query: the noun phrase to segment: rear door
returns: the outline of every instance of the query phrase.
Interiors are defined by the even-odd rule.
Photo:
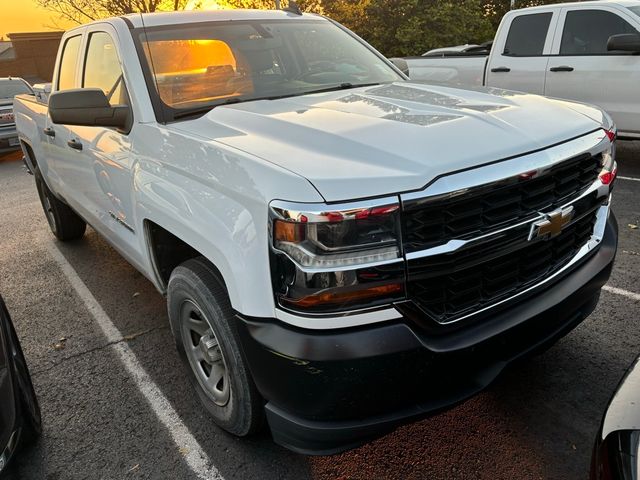
[[[496,40],[496,44],[493,46],[486,75],[486,85],[537,94],[543,94],[549,53],[553,42],[553,36],[559,13],[558,8],[538,10],[531,13],[520,14],[514,13],[506,15],[499,29],[501,33]]]
[[[44,138],[43,150],[46,157],[49,171],[47,178],[50,182],[54,181],[55,185],[50,185],[55,191],[64,192],[65,200],[81,213],[85,214],[79,207],[85,204],[83,193],[78,180],[79,174],[78,169],[82,168],[81,157],[78,151],[70,147],[71,136],[68,126],[52,123],[48,116],[42,138]],[[54,80],[54,91],[60,91],[79,88],[79,65],[83,40],[83,29],[65,38],[58,63]]]
[[[545,88],[545,95],[559,98],[575,100],[600,106],[612,116],[620,131],[636,133],[640,133],[640,102],[638,93],[640,86],[640,56],[629,52],[611,52],[607,50],[607,43],[610,36],[620,34],[639,33],[640,23],[638,18],[625,10],[610,6],[583,6],[563,8],[561,16],[559,32],[553,46],[553,55],[550,59]]]

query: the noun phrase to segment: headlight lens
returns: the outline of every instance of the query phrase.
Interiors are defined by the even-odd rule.
[[[380,262],[399,258],[398,233],[398,203],[384,206],[346,210],[331,210],[314,213],[293,212],[288,210],[279,210],[285,215],[295,214],[295,218],[277,218],[274,223],[274,248],[289,255],[299,266],[315,268],[340,267]]]
[[[611,143],[609,147],[602,153],[602,169],[599,175],[601,182],[605,185],[611,185],[615,179],[617,172],[617,165],[615,161],[616,146],[615,143],[616,135],[615,128],[611,130],[605,130],[606,133]]]
[[[391,300],[404,298],[404,272],[401,260],[399,216],[400,211],[399,200],[395,198],[355,205],[319,206],[313,205],[289,205],[278,202],[272,203],[272,269],[276,296],[280,305],[300,311],[328,312],[372,306]]]

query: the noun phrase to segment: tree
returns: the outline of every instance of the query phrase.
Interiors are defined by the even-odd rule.
[[[491,22],[494,29],[496,31],[502,18],[511,8],[511,0],[483,0],[483,8]],[[515,3],[514,8],[524,8],[534,6],[551,4],[556,3],[560,3],[566,0],[516,0]]]
[[[491,39],[494,32],[489,18],[486,14],[481,0],[440,1],[436,0],[371,0],[367,10],[367,24],[358,33],[387,56],[400,56],[419,55],[430,49],[451,45],[469,43],[480,43]]]
[[[36,0],[39,5],[58,14],[61,17],[72,22],[80,24],[106,17],[117,16],[140,12],[145,13],[167,10],[182,10],[186,5],[188,0]]]

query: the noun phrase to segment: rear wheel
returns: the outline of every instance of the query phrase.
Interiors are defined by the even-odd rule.
[[[212,265],[201,257],[184,262],[173,271],[169,282],[167,298],[169,317],[179,353],[190,373],[189,377],[202,403],[220,427],[235,435],[246,436],[258,430],[262,424],[263,414],[262,400],[250,375],[245,358],[241,350],[234,315],[225,288]]]
[[[81,218],[67,205],[54,196],[46,184],[41,177],[36,176],[36,184],[39,196],[47,220],[53,234],[61,241],[69,241],[78,239],[82,237],[86,229],[86,222]]]

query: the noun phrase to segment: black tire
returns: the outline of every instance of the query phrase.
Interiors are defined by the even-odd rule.
[[[185,262],[173,270],[169,281],[167,299],[169,318],[179,354],[189,372],[189,377],[201,402],[211,415],[218,426],[237,436],[247,436],[259,430],[263,424],[264,411],[262,399],[251,377],[240,343],[235,316],[223,283],[214,267],[203,256]],[[224,368],[227,374],[213,389],[206,378],[207,364],[210,369],[210,378],[214,378],[214,368]],[[197,324],[206,328],[206,332],[191,330],[190,324]],[[187,353],[187,348],[201,353]],[[212,350],[214,358],[209,366]],[[214,354],[221,353],[221,359]],[[202,355],[204,359],[193,358]]]
[[[19,443],[20,447],[26,446],[35,443],[42,433],[42,425],[41,412],[24,355],[22,350],[16,332],[10,322],[9,324],[11,340],[10,354],[12,358],[18,393],[20,398],[20,414],[22,418],[22,428]]]
[[[86,222],[80,217],[67,205],[54,196],[46,184],[40,176],[36,174],[36,185],[45,216],[52,232],[60,241],[70,241],[78,239],[84,235],[86,228]]]

